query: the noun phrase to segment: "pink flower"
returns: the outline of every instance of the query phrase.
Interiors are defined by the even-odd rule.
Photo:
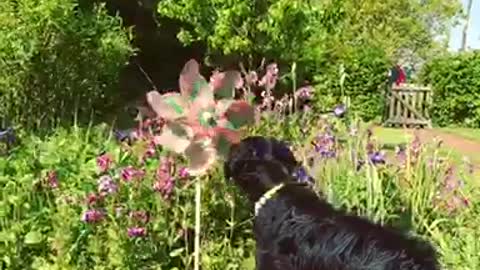
[[[131,227],[133,228],[128,228],[127,232],[128,236],[132,238],[135,237],[142,237],[146,236],[147,232],[146,228],[142,227]]]
[[[58,188],[58,177],[56,172],[54,171],[49,171],[47,174],[47,179],[48,183],[51,188]]]
[[[121,172],[121,178],[128,182],[134,179],[139,179],[143,178],[144,174],[144,171],[142,170],[135,169],[131,166],[129,166],[127,167],[122,169]]]
[[[118,188],[117,184],[113,181],[112,177],[108,175],[101,176],[98,182],[98,191],[101,193],[108,194],[115,193],[118,189]]]
[[[189,173],[187,168],[183,167],[179,169],[178,173],[178,177],[182,179],[188,178],[189,177]]]
[[[94,209],[88,209],[82,216],[82,221],[88,223],[96,223],[100,221],[104,218],[104,214],[103,211],[98,210]]]
[[[108,154],[104,154],[98,157],[97,158],[97,165],[101,173],[103,173],[109,170],[111,165],[113,162],[111,158]]]

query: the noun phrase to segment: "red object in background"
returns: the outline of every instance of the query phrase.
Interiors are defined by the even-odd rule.
[[[401,68],[398,64],[396,67],[398,74],[396,81],[395,80],[396,85],[398,85],[406,82],[406,74],[402,67]]]

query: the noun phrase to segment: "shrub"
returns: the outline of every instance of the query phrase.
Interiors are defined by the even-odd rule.
[[[315,79],[316,84],[315,103],[316,107],[322,111],[332,107],[338,103],[343,102],[342,97],[349,97],[351,101],[350,110],[355,113],[365,121],[369,121],[381,115],[384,107],[384,98],[386,83],[386,73],[389,67],[389,61],[383,51],[371,46],[365,45],[352,49],[337,57],[333,56],[337,59],[335,65],[328,65],[327,59],[321,72]],[[326,55],[326,59],[333,57]]]
[[[457,53],[439,57],[427,63],[422,71],[422,78],[424,82],[432,85],[433,91],[433,101],[431,109],[431,114],[434,122],[440,126],[455,125],[459,125],[469,127],[480,127],[480,51],[472,52]]]
[[[133,51],[130,45],[131,38],[129,32],[122,28],[120,18],[108,15],[103,5],[88,9],[79,7],[76,0],[59,1],[55,0],[40,1],[36,0],[25,0],[15,1],[8,0],[0,2],[0,114],[8,121],[28,127],[37,127],[50,125],[65,120],[70,123],[74,117],[88,122],[93,115],[100,116],[111,110],[117,102],[118,92],[116,88],[119,72]]]

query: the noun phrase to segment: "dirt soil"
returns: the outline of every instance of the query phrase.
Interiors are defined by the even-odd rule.
[[[416,130],[418,135],[422,141],[431,141],[434,137],[438,137],[442,140],[444,145],[448,147],[456,150],[459,152],[468,156],[476,156],[480,157],[480,143],[460,136],[448,133],[433,129],[419,129],[421,130]],[[416,131],[409,131],[413,133]]]

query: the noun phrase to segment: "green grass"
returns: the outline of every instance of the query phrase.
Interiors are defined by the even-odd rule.
[[[440,130],[447,133],[457,135],[463,137],[463,138],[479,142],[480,144],[480,129],[464,128],[455,128],[451,127],[453,128],[442,128],[438,130]]]

